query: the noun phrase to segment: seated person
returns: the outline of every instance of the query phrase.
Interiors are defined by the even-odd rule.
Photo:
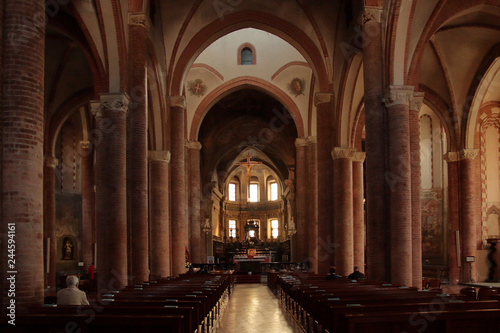
[[[78,289],[79,279],[75,276],[68,276],[66,280],[67,287],[58,291],[57,296],[57,305],[89,305],[86,295],[86,293]]]
[[[336,272],[336,268],[333,266],[331,266],[329,272],[329,273],[326,277],[326,279],[337,279],[341,277],[342,276],[337,275]]]
[[[361,279],[365,278],[364,274],[360,272],[359,273],[359,268],[358,266],[354,266],[354,272],[349,275],[348,278],[349,279]]]

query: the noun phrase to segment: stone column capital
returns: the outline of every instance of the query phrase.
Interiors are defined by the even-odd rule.
[[[457,152],[449,152],[444,155],[444,160],[449,163],[454,162],[458,162],[460,160],[459,157],[459,153]]]
[[[353,157],[353,162],[363,163],[366,157],[366,153],[364,152],[356,152]]]
[[[412,99],[410,102],[410,111],[414,111],[418,113],[419,113],[421,108],[423,104],[425,92],[414,92],[413,95]]]
[[[102,117],[102,105],[100,100],[91,100],[89,103],[90,110],[93,117],[94,116],[96,118]]]
[[[307,139],[308,145],[311,144],[317,144],[317,137],[315,136],[309,136]]]
[[[97,118],[102,117],[102,112],[105,110],[112,110],[117,111],[128,112],[129,98],[126,93],[106,93],[100,95],[100,100],[94,100],[90,101],[90,106],[92,115]]]
[[[304,147],[308,145],[308,141],[307,138],[297,138],[295,141],[295,146],[298,147]]]
[[[59,163],[59,160],[53,156],[46,156],[44,159],[44,163],[46,167],[53,168],[55,169]]]
[[[391,85],[387,88],[383,101],[386,105],[389,108],[395,105],[405,105],[410,106],[410,103],[413,97],[414,91],[414,86],[395,86]]]
[[[128,22],[129,25],[141,26],[142,27],[147,31],[150,29],[151,25],[149,18],[146,14],[142,13],[129,13]]]
[[[186,146],[188,149],[199,150],[203,147],[199,141],[188,141],[186,144]]]
[[[364,11],[362,15],[362,22],[361,22],[363,25],[369,23],[381,23],[382,13],[382,9],[381,7],[373,6],[365,6]]]
[[[128,110],[129,101],[129,97],[127,93],[106,93],[100,95],[101,104],[103,109],[108,109],[116,111],[120,111],[127,112]]]
[[[314,99],[314,105],[317,106],[322,105],[320,104],[325,104],[333,102],[334,98],[334,94],[333,93],[319,92],[315,94]]]
[[[459,156],[461,161],[466,160],[474,160],[478,155],[478,149],[464,149],[459,152]]]
[[[84,149],[88,149],[90,146],[90,141],[80,141],[81,148]]]
[[[170,106],[173,107],[177,107],[182,109],[185,110],[187,106],[185,97],[183,96],[170,96],[169,98]]]
[[[332,157],[334,160],[339,159],[352,159],[354,156],[356,152],[356,149],[352,148],[348,148],[334,147],[331,154],[332,154]]]
[[[148,151],[148,157],[149,161],[154,161],[170,163],[171,155],[170,151]]]

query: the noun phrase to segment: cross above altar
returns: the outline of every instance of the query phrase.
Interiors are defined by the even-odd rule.
[[[252,156],[251,157],[250,153],[247,153],[246,158],[246,162],[238,162],[235,164],[245,167],[247,171],[246,176],[247,174],[248,179],[250,179],[251,175],[250,171],[251,167],[255,165],[262,164],[262,162],[252,161],[250,160]]]

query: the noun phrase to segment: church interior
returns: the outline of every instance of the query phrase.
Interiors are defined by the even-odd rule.
[[[294,270],[324,277],[334,265],[339,276],[348,276],[356,267],[370,279],[418,289],[424,288],[423,279],[439,279],[443,285],[500,281],[495,246],[500,240],[500,3],[496,0],[322,0],[318,1],[200,0],[7,0],[0,2],[0,147],[1,281],[3,312],[10,303],[14,276],[17,311],[39,304],[64,286],[66,275],[77,275],[84,283],[89,265],[95,267],[95,290],[122,290],[132,285],[184,275],[193,269],[226,270],[257,276],[271,270]]]

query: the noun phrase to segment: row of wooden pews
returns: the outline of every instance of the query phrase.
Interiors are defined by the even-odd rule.
[[[153,281],[128,287],[121,291],[106,292],[101,294],[88,294],[90,306],[49,306],[30,308],[29,313],[17,314],[15,327],[2,321],[0,328],[1,332],[10,333],[33,332],[50,333],[102,333],[106,332],[143,333],[169,332],[178,333],[205,333],[210,331],[218,321],[227,302],[231,286],[231,280],[229,275],[223,275],[203,274],[164,279],[159,281]]]
[[[306,332],[349,333],[422,332],[450,332],[500,332],[500,300],[494,294],[488,299],[478,300],[472,299],[466,293],[454,295],[442,294],[440,290],[418,290],[418,288],[398,286],[371,280],[349,280],[345,278],[334,280],[326,280],[324,276],[305,273],[297,274],[280,274],[276,277],[279,297],[282,305],[300,324]]]

